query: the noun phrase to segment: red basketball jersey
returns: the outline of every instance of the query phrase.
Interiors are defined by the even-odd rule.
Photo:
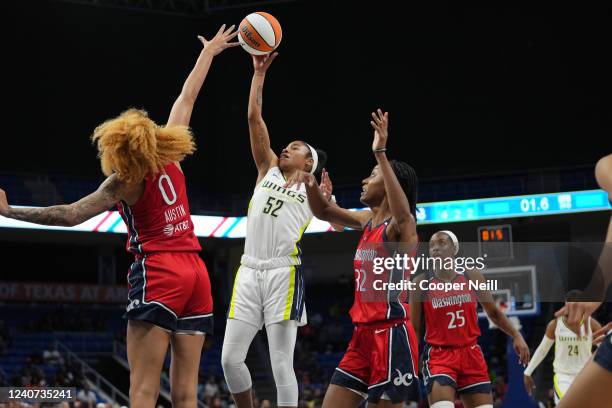
[[[373,228],[371,219],[364,230],[358,245],[354,259],[355,292],[354,301],[349,313],[353,322],[357,324],[383,322],[393,320],[404,320],[410,317],[406,290],[386,290],[381,286],[385,283],[398,283],[410,280],[410,269],[394,269],[390,271],[386,270],[381,273],[374,273],[374,259],[394,256],[385,245],[389,243],[386,234],[386,229],[390,219]]]
[[[173,162],[165,166],[164,170],[155,176],[146,178],[144,192],[138,201],[130,207],[124,200],[117,204],[120,213],[127,226],[128,231],[127,250],[138,255],[144,255],[154,252],[195,252],[200,251],[201,247],[194,233],[194,227],[191,218],[187,196],[185,178],[181,170]]]
[[[477,313],[477,297],[475,291],[469,287],[469,280],[465,275],[457,274],[450,283],[462,284],[460,290],[428,289],[423,302],[423,309],[425,318],[426,330],[425,339],[427,343],[437,346],[457,346],[475,343],[480,335]],[[445,284],[443,281],[430,274],[429,284]]]

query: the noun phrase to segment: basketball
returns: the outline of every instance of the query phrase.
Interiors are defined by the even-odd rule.
[[[240,24],[238,38],[240,43],[244,50],[253,55],[264,55],[269,53],[276,49],[280,43],[282,38],[282,29],[277,19],[269,13],[261,12],[256,12],[246,16]]]

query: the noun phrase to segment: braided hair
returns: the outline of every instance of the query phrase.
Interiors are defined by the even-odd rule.
[[[409,202],[410,207],[410,211],[416,220],[417,187],[418,179],[415,170],[405,162],[397,160],[390,160],[390,164]]]

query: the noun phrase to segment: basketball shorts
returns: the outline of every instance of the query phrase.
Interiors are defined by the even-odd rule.
[[[130,320],[138,320],[148,322],[172,332],[189,334],[212,333],[213,329],[213,304],[210,281],[206,266],[197,253],[185,252],[162,252],[147,255],[137,258],[130,268],[128,275],[128,305],[124,317]]]
[[[280,267],[271,269],[256,269],[241,265],[236,274],[227,319],[237,319],[254,325],[261,329],[265,325],[291,320],[297,321],[299,326],[305,325],[307,321],[305,303],[305,286],[303,273],[300,265]]]
[[[431,393],[434,380],[440,384],[451,386],[456,389],[458,394],[465,393],[491,393],[491,384],[487,365],[479,345],[475,344],[453,347],[442,347],[426,344],[423,353],[424,359],[422,372],[424,381],[427,388],[427,392]]]
[[[419,385],[417,361],[418,351],[416,336],[412,327],[408,322],[387,322],[379,325],[356,326],[346,352],[332,376],[331,383],[351,390],[366,398],[371,403],[376,404],[382,399],[390,400],[393,404],[405,401],[419,401]]]
[[[561,399],[565,394],[568,390],[574,380],[576,376],[566,374],[556,373],[553,378],[554,391],[555,403],[558,404]]]

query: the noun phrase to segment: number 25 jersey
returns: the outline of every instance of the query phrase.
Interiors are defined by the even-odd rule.
[[[457,274],[451,282],[458,285],[461,289],[457,290],[447,290],[431,288],[424,293],[423,308],[426,329],[425,338],[427,343],[436,346],[460,346],[474,344],[480,335],[477,312],[477,299],[475,291],[470,289],[468,278],[462,274]],[[429,271],[429,284],[444,284],[444,281],[437,278]]]
[[[242,257],[241,264],[256,269],[268,269],[301,264],[301,252],[300,241],[313,216],[309,206],[304,185],[299,189],[295,186],[288,188],[284,188],[286,181],[282,173],[278,167],[272,167],[256,187],[249,205],[244,255]]]

